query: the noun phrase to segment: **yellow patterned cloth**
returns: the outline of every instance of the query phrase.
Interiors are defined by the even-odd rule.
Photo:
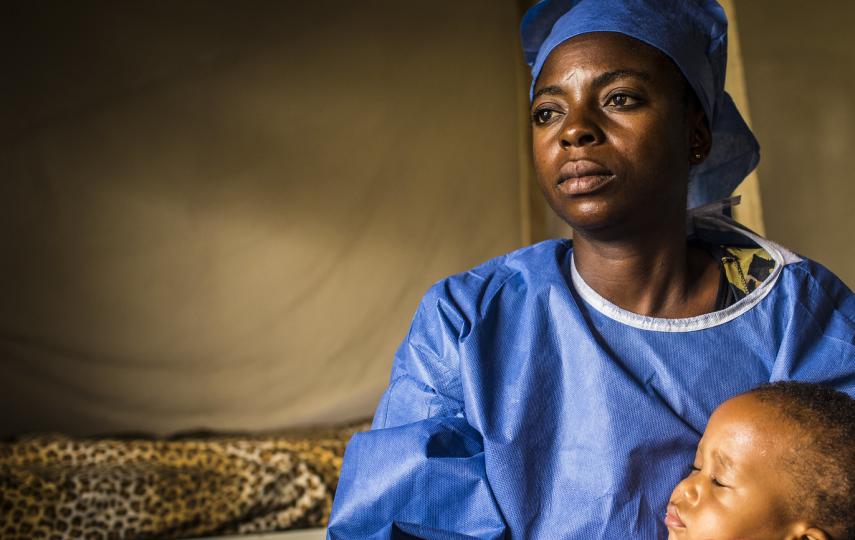
[[[275,436],[227,436],[190,438],[178,440],[137,439],[76,439],[55,435],[35,436],[0,445],[0,539],[64,538],[111,539],[177,538],[263,532],[325,525],[330,511],[345,445],[354,432],[369,428],[367,422],[336,429],[304,431]]]
[[[729,305],[743,298],[758,287],[771,273],[776,263],[767,252],[761,248],[746,248],[726,246],[721,246],[717,254],[720,261],[723,274],[723,280],[727,286],[727,293],[730,300],[724,303]]]

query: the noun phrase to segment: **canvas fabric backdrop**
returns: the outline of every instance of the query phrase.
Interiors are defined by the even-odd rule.
[[[182,430],[270,430],[370,416],[387,381],[392,358],[422,294],[435,280],[521,246],[519,95],[518,6],[513,0],[324,2],[59,2],[11,8],[3,23],[4,84],[0,123],[0,381],[0,437],[34,431],[60,431],[77,435],[133,431],[164,434]]]

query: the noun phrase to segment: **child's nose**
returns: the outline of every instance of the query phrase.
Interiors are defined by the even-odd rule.
[[[682,480],[678,486],[677,491],[686,502],[687,503],[693,506],[698,503],[700,496],[697,479],[699,475],[692,475]]]

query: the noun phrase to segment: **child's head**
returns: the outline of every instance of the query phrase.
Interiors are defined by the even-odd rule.
[[[669,540],[715,539],[824,540],[855,540],[855,400],[845,394],[819,385],[787,382],[766,385],[728,400],[715,410],[700,441],[691,473],[677,485],[671,496],[665,521],[669,529]]]

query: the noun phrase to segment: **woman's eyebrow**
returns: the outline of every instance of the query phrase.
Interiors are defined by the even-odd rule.
[[[551,86],[546,86],[537,91],[534,95],[532,99],[533,100],[538,97],[545,94],[554,95],[563,95],[564,91],[558,86],[554,85],[549,85]]]
[[[629,78],[641,80],[649,82],[653,78],[646,72],[639,71],[628,69],[620,69],[603,73],[594,78],[592,85],[596,87],[601,87],[619,79]]]
[[[646,72],[629,69],[620,69],[603,73],[594,78],[591,85],[597,88],[604,86],[616,80],[628,78],[646,81],[648,82],[652,80],[651,75]],[[542,95],[548,94],[551,95],[562,95],[566,92],[559,86],[555,85],[550,85],[542,88],[536,91],[531,100],[533,100]]]

